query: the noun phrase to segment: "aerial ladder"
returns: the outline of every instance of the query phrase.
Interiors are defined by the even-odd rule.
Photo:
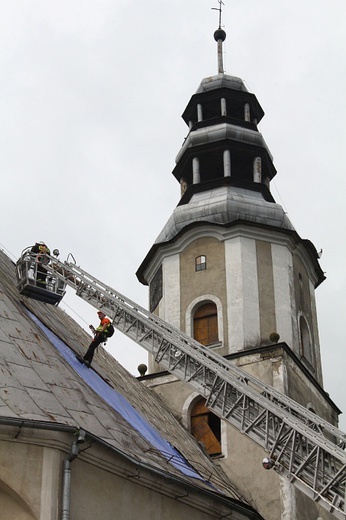
[[[62,262],[52,256],[50,263],[45,266],[51,282],[50,291],[64,294],[66,285],[72,287],[78,296],[96,308],[101,309],[111,318],[114,327],[136,342],[154,356],[155,361],[180,380],[190,385],[206,398],[206,406],[222,419],[231,424],[262,447],[268,455],[262,465],[267,469],[271,467],[340,520],[346,520],[345,490],[346,478],[346,434],[315,414],[202,345],[195,340],[87,273],[73,262]],[[17,263],[18,287],[23,294],[30,296],[30,286],[33,282],[25,277],[30,265],[24,255]]]

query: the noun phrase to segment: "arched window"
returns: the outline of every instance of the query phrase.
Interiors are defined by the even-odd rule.
[[[217,306],[212,302],[208,302],[197,309],[194,315],[193,321],[194,325],[194,338],[203,345],[208,345],[219,342],[218,334]]]
[[[304,359],[312,366],[314,366],[314,359],[313,350],[310,333],[307,323],[304,317],[300,316],[299,320],[300,336],[300,344],[301,354]]]
[[[202,443],[208,454],[212,456],[221,455],[221,422],[218,417],[205,407],[205,400],[201,398],[193,407],[191,413],[191,431],[198,442]]]

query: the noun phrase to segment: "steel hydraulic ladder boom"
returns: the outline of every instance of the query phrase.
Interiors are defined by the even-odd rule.
[[[104,309],[116,328],[152,354],[157,362],[180,380],[190,385],[206,398],[206,406],[218,416],[231,424],[252,439],[264,449],[274,469],[340,520],[346,520],[345,492],[346,472],[346,434],[286,396],[247,373],[215,353],[204,347],[196,341],[95,278],[71,262],[61,262],[53,257],[47,270],[73,288],[78,296],[98,309]]]

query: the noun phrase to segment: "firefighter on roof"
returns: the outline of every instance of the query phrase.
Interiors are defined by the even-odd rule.
[[[90,344],[86,353],[83,357],[76,355],[77,359],[82,363],[83,363],[89,368],[91,364],[96,348],[102,343],[112,336],[114,332],[114,328],[109,318],[108,319],[103,311],[98,311],[98,316],[100,320],[100,325],[95,329],[91,324],[90,327],[95,335],[93,340]]]

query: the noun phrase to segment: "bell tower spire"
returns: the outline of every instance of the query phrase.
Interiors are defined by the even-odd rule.
[[[218,73],[203,79],[181,116],[190,129],[177,156],[173,174],[182,189],[180,200],[136,273],[139,280],[149,287],[149,309],[163,319],[191,336],[204,346],[239,366],[334,424],[339,412],[323,388],[322,366],[319,345],[315,290],[325,279],[314,244],[300,237],[281,206],[276,203],[270,189],[270,184],[276,173],[272,155],[257,125],[265,114],[255,95],[248,91],[242,79],[224,73],[222,55],[226,32],[221,28],[222,0],[218,0],[219,26],[213,35],[217,43]],[[179,413],[184,424],[191,425],[191,431],[198,440],[202,439],[224,456],[221,467],[230,474],[245,497],[251,501],[255,495],[247,493],[256,477],[258,488],[255,501],[260,513],[269,520],[279,518],[282,511],[296,508],[297,514],[292,519],[309,517],[318,518],[317,507],[311,512],[311,504],[287,487],[286,480],[269,482],[259,476],[257,461],[262,455],[239,434],[212,421],[202,427],[201,416],[207,412],[202,396],[192,394],[171,376],[161,371],[159,360],[150,356],[148,384]],[[239,479],[235,476],[234,467],[240,468]],[[268,488],[272,490],[270,502],[266,497]]]
[[[213,10],[217,10],[219,13],[219,25],[218,29],[214,32],[214,38],[217,43],[217,51],[218,69],[218,73],[224,74],[223,60],[223,43],[226,38],[226,34],[224,30],[222,28],[222,5],[224,5],[225,4],[221,1],[223,0],[218,0],[219,6],[218,8],[212,8]]]

